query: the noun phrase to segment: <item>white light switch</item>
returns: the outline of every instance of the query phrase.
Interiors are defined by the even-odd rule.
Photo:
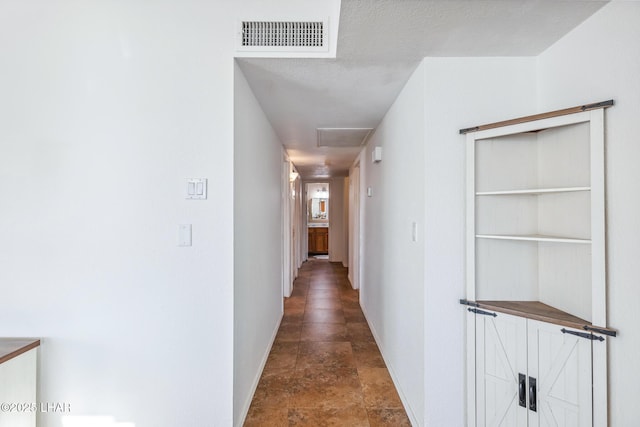
[[[193,179],[187,179],[187,186],[186,191],[187,189],[186,199],[207,199],[207,179],[201,178],[197,179]]]
[[[413,242],[417,242],[418,240],[418,226],[417,222],[413,222],[412,225],[412,240]]]
[[[179,231],[178,238],[179,240],[178,245],[182,247],[192,246],[192,224],[179,224]]]
[[[368,187],[367,190],[367,195],[368,197],[372,197],[373,193],[372,187]]]

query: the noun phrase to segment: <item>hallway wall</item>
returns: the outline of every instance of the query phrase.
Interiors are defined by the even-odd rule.
[[[458,301],[464,294],[465,250],[465,136],[458,134],[459,129],[530,114],[535,111],[535,58],[515,58],[425,58],[424,63],[425,88],[424,195],[425,222],[424,231],[425,256],[422,265],[424,269],[425,381],[425,426],[460,426],[465,424],[464,418],[465,408],[464,310]]]
[[[73,413],[40,413],[40,427],[60,427],[62,415],[109,415],[138,427],[227,426],[232,423],[233,271],[233,48],[237,5],[232,1],[82,2],[62,0],[0,1],[0,121],[0,336],[43,336],[40,366],[40,402],[69,402]],[[186,200],[186,177],[209,178],[208,200]],[[178,248],[178,224],[193,225],[193,246]]]
[[[282,284],[282,258],[283,254],[282,207],[282,189],[283,147],[263,112],[237,63],[234,66],[234,108],[235,112],[234,175],[234,394],[234,425],[238,425],[244,419],[283,313]]]
[[[362,177],[361,205],[364,212],[362,252],[363,274],[361,281],[361,305],[413,424],[422,426],[424,390],[423,375],[424,370],[423,283],[424,242],[421,235],[416,243],[412,241],[412,223],[416,222],[420,231],[423,225],[424,211],[424,68],[421,64],[409,80],[367,144],[360,162]],[[371,152],[375,146],[381,146],[383,159],[378,163],[371,163]],[[372,197],[367,197],[367,186],[372,188]]]
[[[535,58],[426,58],[418,67],[359,157],[362,172],[361,195],[363,226],[363,273],[361,289],[361,303],[414,425],[464,425],[464,340],[463,313],[458,302],[464,291],[464,137],[458,134],[458,129],[476,124],[527,114],[535,110]],[[383,161],[372,164],[371,153],[375,146],[382,146]],[[417,242],[412,241],[412,222],[417,224]],[[372,189],[372,197],[367,197],[367,187]]]
[[[635,425],[640,417],[640,408],[635,402],[640,393],[640,366],[635,355],[640,354],[640,314],[632,302],[640,300],[640,289],[637,285],[640,269],[637,259],[640,252],[640,197],[640,170],[640,147],[637,127],[640,104],[640,2],[611,2],[538,57],[539,104],[542,111],[613,99],[616,104],[605,112],[607,248],[608,312],[609,326],[620,330],[619,336],[609,341],[609,414],[611,427]]]

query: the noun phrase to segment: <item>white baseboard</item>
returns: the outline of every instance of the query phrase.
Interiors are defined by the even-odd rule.
[[[255,377],[251,388],[251,392],[248,399],[244,403],[240,418],[238,423],[236,423],[236,427],[242,427],[246,419],[252,401],[260,379],[273,345],[281,323],[283,317],[281,317],[276,326],[271,338],[270,343],[267,349],[262,358],[259,369]]]
[[[362,310],[366,321],[370,329],[378,347],[395,387],[398,392],[401,401],[412,426],[422,426],[422,424],[415,415],[399,383],[396,375],[391,364],[388,361],[387,356],[386,358],[384,348],[380,344],[381,341],[375,329],[370,322],[365,308],[360,304]]]

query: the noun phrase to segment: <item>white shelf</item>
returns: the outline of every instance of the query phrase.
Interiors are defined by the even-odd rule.
[[[508,235],[482,234],[477,234],[476,238],[492,239],[505,240],[528,241],[546,242],[559,243],[570,243],[587,244],[591,244],[591,239],[581,239],[560,237],[556,236],[536,235]]]
[[[563,187],[561,188],[552,188],[534,189],[512,190],[490,191],[476,192],[476,196],[503,195],[537,195],[544,194],[561,193],[572,192],[589,191],[592,189],[589,187]]]

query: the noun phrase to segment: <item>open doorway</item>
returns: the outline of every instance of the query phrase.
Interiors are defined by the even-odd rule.
[[[322,183],[306,183],[306,190],[307,221],[308,237],[308,254],[309,258],[328,259],[329,249],[329,226],[330,222],[329,213],[329,182]]]

